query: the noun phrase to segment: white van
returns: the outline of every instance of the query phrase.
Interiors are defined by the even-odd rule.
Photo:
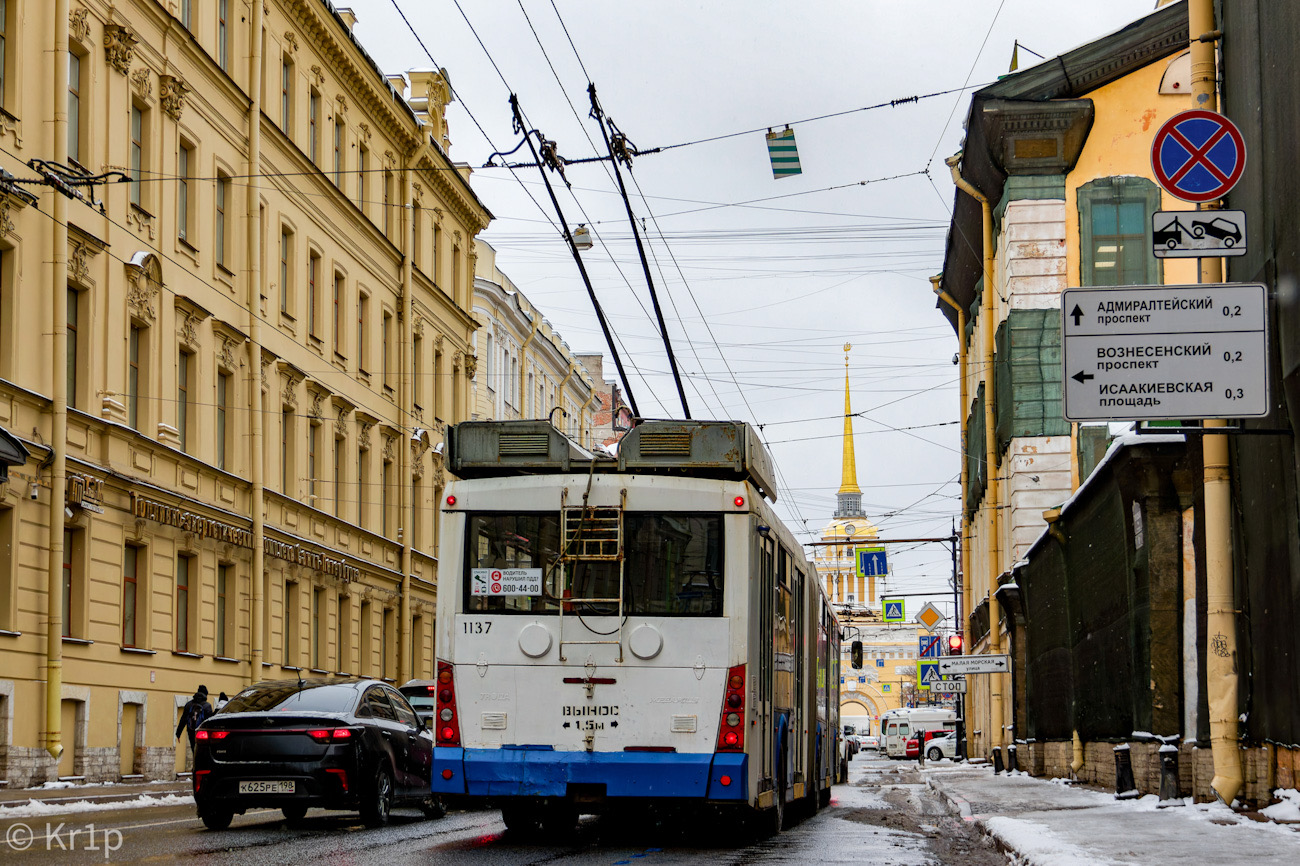
[[[945,730],[956,731],[956,715],[955,711],[929,708],[903,709],[889,710],[881,716],[881,726],[882,748],[889,758],[906,758],[906,742],[920,731]]]

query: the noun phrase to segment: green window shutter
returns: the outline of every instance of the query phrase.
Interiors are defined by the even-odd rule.
[[[1060,314],[1057,309],[1011,310],[996,334],[995,384],[997,397],[997,439],[999,456],[1008,448],[1011,438],[1067,435],[1070,424],[1063,418]]]
[[[1160,190],[1150,179],[1132,176],[1098,178],[1080,187],[1076,192],[1080,233],[1080,281],[1083,286],[1107,286],[1157,284],[1161,282],[1160,262],[1152,252],[1151,215],[1160,208]]]
[[[974,514],[984,493],[987,481],[984,460],[986,447],[985,442],[984,405],[985,386],[982,382],[978,387],[977,396],[970,408],[967,430],[967,452],[965,456],[968,481],[967,498],[964,506],[968,517]]]

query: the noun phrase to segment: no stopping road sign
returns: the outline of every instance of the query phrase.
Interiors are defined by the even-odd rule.
[[[1246,160],[1246,147],[1241,132],[1229,119],[1215,112],[1197,109],[1180,112],[1164,123],[1155,135],[1152,145],[1152,164],[1155,177],[1162,188],[1179,199],[1198,203],[1216,200],[1226,195],[1242,176]]]

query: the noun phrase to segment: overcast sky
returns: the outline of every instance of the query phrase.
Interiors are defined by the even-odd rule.
[[[604,152],[599,130],[588,117],[587,83],[593,80],[607,114],[638,149],[669,148],[636,159],[628,182],[637,219],[644,222],[652,266],[693,418],[735,418],[758,424],[781,471],[778,506],[801,539],[820,532],[832,516],[840,477],[845,343],[849,343],[857,466],[865,510],[885,538],[946,536],[959,513],[959,435],[954,333],[936,309],[928,277],[939,272],[954,190],[943,159],[960,149],[970,90],[925,96],[989,83],[1008,71],[1014,40],[1048,58],[1111,32],[1155,9],[1155,0],[910,0],[645,2],[554,0],[386,0],[353,0],[359,41],[387,74],[436,65],[447,70],[458,101],[448,110],[453,159],[474,165],[473,187],[496,218],[482,237],[498,250],[498,265],[544,313],[575,352],[605,352],[607,378],[615,371],[537,169],[481,168],[493,152],[516,148],[508,96],[516,92],[528,121],[572,161]],[[607,163],[569,166],[570,190],[552,174],[568,224],[591,224],[598,242],[583,259],[615,332],[643,416],[683,418],[621,200]],[[945,595],[952,565],[945,545],[892,547],[891,591]],[[803,174],[773,179],[764,131],[795,130]],[[855,110],[912,97],[926,97],[891,107]],[[1021,49],[1021,69],[1040,61]]]

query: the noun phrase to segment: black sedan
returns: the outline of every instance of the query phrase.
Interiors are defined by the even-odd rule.
[[[387,824],[394,804],[418,805],[430,818],[441,814],[441,804],[431,797],[432,735],[420,723],[404,696],[391,686],[371,680],[312,679],[259,683],[238,693],[196,732],[196,751],[192,785],[199,816],[209,829],[228,828],[234,814],[255,808],[280,808],[288,821],[299,821],[310,807],[359,811],[367,826]]]

